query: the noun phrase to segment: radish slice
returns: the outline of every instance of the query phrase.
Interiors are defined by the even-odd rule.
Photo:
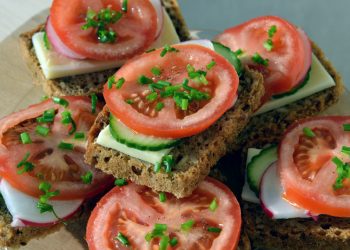
[[[193,44],[202,46],[212,50],[214,50],[214,47],[211,41],[210,40],[202,39],[200,40],[192,40],[180,43],[183,44]]]
[[[163,28],[163,24],[164,18],[163,14],[164,14],[163,10],[163,6],[162,5],[161,0],[150,0],[151,3],[155,9],[157,16],[157,28],[156,39],[159,36]]]
[[[48,17],[46,24],[46,30],[48,38],[50,42],[56,51],[61,54],[67,57],[74,59],[85,59],[86,57],[82,55],[78,54],[70,49],[62,42],[57,34],[54,29],[50,21],[50,17]]]
[[[282,198],[284,192],[281,183],[279,176],[277,173],[277,166],[275,162],[267,169],[262,178],[260,186],[260,199],[261,205],[263,209],[268,216],[273,219],[303,218],[311,217],[309,211],[294,206],[290,203]]]
[[[26,225],[35,226],[47,226],[52,225],[58,222],[58,219],[50,212],[43,213],[41,214],[36,206],[38,201],[38,199],[21,192],[13,187],[4,179],[2,179],[0,185],[0,191],[4,199],[7,208],[13,218],[11,226],[16,227],[22,227]],[[49,202],[53,207],[59,218],[64,219],[71,217],[80,207],[84,201],[81,199],[79,200],[71,200],[63,201],[53,200]]]

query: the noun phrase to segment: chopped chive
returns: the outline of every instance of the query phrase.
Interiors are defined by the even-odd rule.
[[[40,117],[39,117],[36,119],[38,123],[46,123],[53,122],[56,114],[55,111],[55,109],[51,109],[44,111],[43,115]]]
[[[209,232],[219,233],[223,230],[221,228],[213,227],[208,227],[207,230]]]
[[[122,5],[122,10],[125,14],[126,13],[128,8],[127,9],[128,1],[129,0],[123,0]]]
[[[85,184],[91,184],[92,182],[93,177],[93,173],[91,171],[87,171],[89,172],[86,172],[86,174],[81,176],[82,182]]]
[[[243,54],[243,50],[241,49],[239,49],[234,52],[234,53],[237,57]]]
[[[153,67],[151,70],[152,74],[156,76],[160,76],[161,74],[161,69],[158,67]]]
[[[121,77],[123,78],[118,79],[118,81],[116,83],[116,88],[119,89],[122,87],[125,82],[125,78]]]
[[[131,105],[132,103],[133,105],[134,101],[133,99],[126,99],[125,101],[126,103]]]
[[[165,167],[165,171],[166,173],[170,173],[172,170],[172,168],[174,164],[174,160],[173,155],[165,155],[162,160],[162,162]]]
[[[151,102],[155,101],[158,97],[158,93],[156,92],[154,92],[146,96],[146,99],[150,102]]]
[[[43,40],[45,49],[48,50],[50,50],[50,46],[51,48],[50,44],[47,34],[46,30],[45,32],[44,30]]]
[[[342,166],[344,164],[342,160],[337,157],[333,157],[332,160],[333,163],[337,165],[335,166]]]
[[[92,114],[95,114],[96,112],[97,102],[98,98],[97,100],[97,95],[94,93],[92,93],[91,96],[91,102]]]
[[[332,162],[336,165],[336,169],[338,176],[336,179],[334,184],[333,185],[333,189],[335,189],[336,190],[344,187],[343,183],[344,179],[350,178],[350,165],[347,163],[343,163],[343,161],[337,157],[333,157],[332,160]]]
[[[49,134],[50,130],[48,127],[46,127],[38,125],[39,126],[36,126],[35,132],[40,135],[45,137]]]
[[[210,211],[215,212],[218,206],[216,198],[214,198],[210,204],[209,206],[209,210],[212,210]]]
[[[166,44],[160,54],[161,57],[163,57],[169,52],[178,52],[179,50],[170,46]]]
[[[158,231],[166,231],[167,229],[167,225],[166,224],[162,224],[156,223],[154,227],[155,230]]]
[[[112,87],[115,83],[115,76],[113,75],[109,77],[107,81],[107,85],[108,89],[111,89]]]
[[[23,159],[17,164],[17,168],[19,168],[24,167],[16,172],[18,173],[16,174],[22,174],[26,172],[31,172],[34,168],[35,167],[32,163],[27,161],[29,157],[30,153],[28,152],[27,152]]]
[[[215,66],[216,64],[217,63],[213,60],[206,66],[207,70],[209,70]]]
[[[160,102],[156,104],[155,109],[155,110],[159,112],[160,111],[164,108],[164,103],[162,102]]]
[[[181,230],[186,231],[187,231],[191,230],[195,222],[195,221],[191,219],[187,221],[182,224],[181,225]]]
[[[22,144],[28,144],[32,143],[30,136],[27,132],[24,132],[20,134],[20,138],[22,142]]]
[[[186,69],[188,73],[194,73],[195,71],[195,69],[192,65],[188,64],[187,63]]]
[[[162,193],[159,193],[159,198],[160,202],[165,202],[167,198],[166,199],[166,194],[164,192],[160,192]]]
[[[143,85],[144,84],[149,84],[153,83],[153,80],[149,78],[144,75],[141,75],[138,79],[137,81],[138,83]]]
[[[43,101],[47,100],[49,97],[47,95],[43,95],[40,100]]]
[[[181,104],[181,109],[183,110],[187,110],[188,109],[188,105],[189,103],[188,99],[182,99]]]
[[[125,246],[128,246],[130,244],[126,236],[124,235],[120,232],[118,232],[118,235],[114,238],[116,239]]]
[[[155,51],[157,49],[153,48],[151,49],[149,49],[145,51],[145,53],[149,53]]]
[[[273,41],[270,39],[269,39],[265,41],[263,45],[264,47],[267,51],[271,51],[273,48]]]
[[[154,166],[154,172],[157,173],[160,171],[161,167],[161,163],[157,162]]]
[[[67,110],[66,110],[62,112],[61,115],[62,116],[61,123],[66,125],[71,124],[71,127],[68,133],[70,135],[72,135],[76,130],[76,124],[71,115],[71,112]]]
[[[272,25],[269,29],[268,32],[268,36],[269,38],[265,41],[263,45],[264,47],[267,51],[271,51],[273,49],[274,45],[272,39],[274,35],[277,31],[277,27],[276,25]]]
[[[70,143],[67,143],[62,141],[58,144],[58,148],[60,149],[67,150],[72,150],[74,149],[74,145]]]
[[[268,66],[268,64],[269,60],[267,59],[263,59],[265,58],[261,57],[261,55],[256,52],[252,57],[252,59],[251,57],[252,61],[256,63],[264,66]]]
[[[349,132],[350,130],[350,124],[343,124],[343,130],[347,132]]]
[[[27,161],[30,155],[30,152],[27,152],[21,161],[17,164],[17,168],[18,168],[24,165]]]
[[[350,147],[344,146],[343,146],[341,150],[341,152],[345,154],[350,155]]]
[[[128,184],[127,180],[123,178],[119,178],[121,179],[115,179],[114,185],[115,184],[117,186],[122,187],[120,186],[124,186]]]
[[[178,241],[176,237],[174,237],[170,240],[169,244],[173,247],[177,245],[178,243]]]
[[[164,236],[166,235],[162,236],[160,241],[159,244],[159,250],[166,250],[169,244],[170,238],[169,240],[169,236]]]
[[[150,242],[153,238],[153,234],[150,232],[148,232],[145,236],[145,240],[148,242]]]
[[[275,25],[273,25],[269,28],[268,33],[269,38],[272,38],[275,34],[277,31],[277,26]]]
[[[85,139],[85,133],[83,132],[76,132],[74,136],[74,139]]]
[[[308,127],[304,127],[303,130],[304,135],[311,138],[316,136],[314,132]]]
[[[69,106],[69,102],[66,100],[62,98],[58,97],[52,97],[53,102],[60,105],[64,107],[68,107]]]

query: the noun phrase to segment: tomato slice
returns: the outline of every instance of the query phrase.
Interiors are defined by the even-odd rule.
[[[31,106],[26,109],[10,115],[0,120],[0,175],[8,181],[12,186],[25,193],[38,198],[42,193],[38,188],[40,182],[43,181],[49,182],[54,190],[59,190],[61,194],[52,198],[62,200],[84,198],[92,196],[100,192],[110,185],[113,179],[102,172],[84,163],[84,155],[86,147],[86,140],[80,140],[74,139],[74,134],[68,135],[72,125],[65,125],[61,123],[62,113],[66,109],[50,100]],[[86,136],[96,116],[92,111],[91,103],[88,97],[62,97],[70,103],[66,110],[71,111],[72,117],[76,124],[76,131],[85,133]],[[44,111],[54,109],[56,113],[53,123],[39,124],[35,118],[42,116]],[[30,157],[26,160],[34,165],[33,170],[19,175],[17,165],[25,157],[28,152]],[[42,136],[35,132],[37,125],[49,127],[50,131],[46,137]],[[81,176],[86,174],[89,170],[93,173],[92,184],[83,184]],[[32,143],[28,144],[22,144],[20,137],[22,132],[27,132],[31,139]],[[66,150],[58,148],[59,143],[63,141],[74,145],[73,150]],[[100,106],[98,106],[96,111],[100,111]]]
[[[350,124],[350,117],[345,117],[335,116],[333,117],[319,117],[306,119],[298,122],[288,129],[279,147],[278,169],[285,194],[285,198],[292,203],[309,211],[313,214],[324,214],[342,217],[350,217],[350,182],[348,177],[342,181],[343,187],[339,188],[334,188],[338,174],[336,164],[331,160],[336,156],[345,163],[350,163],[350,156],[341,152],[343,146],[350,146],[350,133],[343,130],[343,124]],[[309,128],[315,133],[313,137],[305,135],[303,131],[305,127]]]
[[[54,0],[50,12],[50,20],[53,27],[60,39],[68,48],[77,53],[92,59],[101,60],[117,60],[130,58],[135,55],[141,53],[148,48],[155,39],[157,30],[157,12],[149,0],[138,0],[128,1],[128,11],[124,13],[120,20],[113,24],[108,24],[106,28],[111,29],[116,32],[116,41],[112,43],[99,43],[95,28],[89,28],[86,30],[82,30],[82,26],[86,23],[85,18],[89,8],[97,13],[102,9],[109,7],[114,11],[122,12],[122,8],[123,0],[90,0],[86,1],[78,0]]]
[[[311,65],[312,52],[310,42],[305,33],[294,25],[279,17],[273,16],[264,16],[255,18],[237,26],[227,29],[216,37],[217,41],[229,47],[234,51],[242,49],[244,53],[242,60],[248,66],[261,72],[264,76],[264,82],[266,90],[266,95],[264,99],[268,99],[273,95],[287,92],[302,82],[306,75]],[[264,46],[264,42],[269,38],[268,31],[274,24],[277,28],[277,32],[272,36],[273,46],[272,51],[268,51]],[[268,67],[254,63],[251,59],[252,55],[257,52],[265,59],[269,60]]]
[[[186,198],[178,199],[167,193],[167,200],[163,203],[159,201],[158,195],[148,188],[134,184],[129,184],[121,188],[117,187],[112,190],[102,198],[93,211],[88,223],[86,237],[90,250],[99,249],[124,249],[118,240],[114,239],[119,232],[127,237],[130,243],[130,247],[134,249],[158,249],[159,239],[153,239],[148,243],[145,239],[146,234],[152,231],[156,223],[167,224],[167,230],[165,234],[178,239],[178,244],[170,249],[221,249],[229,250],[236,248],[240,234],[241,218],[240,207],[235,197],[229,189],[223,184],[211,178],[208,178],[202,182],[192,195]],[[193,228],[187,232],[181,231],[181,224],[191,219],[195,221]],[[217,200],[218,206],[214,212],[208,209],[210,204],[214,198]],[[214,227],[221,228],[221,233],[208,232],[208,227]]]
[[[234,68],[224,57],[205,47],[199,45],[187,44],[180,44],[172,47],[177,48],[178,52],[169,52],[163,57],[160,56],[162,49],[147,53],[131,60],[115,73],[115,79],[125,78],[125,84],[119,89],[114,87],[109,89],[108,84],[105,85],[103,93],[108,107],[112,113],[130,128],[140,133],[159,137],[172,138],[179,138],[194,135],[206,129],[218,119],[232,106],[237,95],[237,91],[239,80],[238,76]],[[161,97],[162,90],[155,89],[159,99],[148,101],[147,96],[151,93],[148,84],[139,84],[138,79],[142,74],[156,82],[160,80],[170,82],[173,86],[181,84],[185,79],[189,79],[189,86],[204,93],[208,94],[209,98],[201,101],[193,101],[185,111],[179,108],[172,97]],[[192,65],[196,70],[201,70],[206,72],[207,84],[198,83],[188,77],[187,66]],[[161,74],[157,76],[152,75],[151,71],[154,66],[161,70]],[[214,60],[216,65],[207,71],[206,66]],[[156,106],[161,101],[165,106],[158,112]],[[126,102],[131,99],[132,105]]]

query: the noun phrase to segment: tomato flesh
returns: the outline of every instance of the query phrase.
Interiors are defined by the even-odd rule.
[[[159,244],[159,237],[155,237],[148,243],[145,239],[146,234],[152,231],[156,223],[167,224],[167,229],[165,233],[171,238],[176,237],[178,240],[178,244],[170,249],[215,249],[234,249],[237,245],[239,237],[241,221],[239,204],[231,192],[227,187],[215,180],[207,178],[191,196],[181,199],[177,199],[173,196],[167,193],[167,199],[163,204],[159,200],[158,195],[149,189],[135,184],[130,184],[121,188],[116,187],[105,196],[98,204],[94,210],[89,220],[87,228],[87,241],[90,249],[124,249],[124,247],[115,237],[119,232],[126,236],[130,243],[130,247],[138,249],[156,249]],[[181,224],[189,220],[190,219],[195,221],[193,227],[187,232],[181,231]],[[215,197],[218,202],[218,208],[213,212],[208,209],[211,202]],[[207,232],[208,227],[217,227],[223,230],[219,233]]]
[[[99,42],[96,33],[96,28],[89,28],[83,31],[82,26],[86,23],[85,18],[89,9],[98,13],[101,9],[110,7],[114,11],[122,12],[122,0],[109,0],[105,1],[99,0],[91,0],[87,1],[77,0],[54,0],[50,10],[50,20],[53,27],[62,42],[70,49],[78,54],[92,59],[101,60],[116,60],[127,59],[137,54],[141,53],[149,47],[155,39],[157,28],[157,13],[150,1],[144,0],[138,0],[128,1],[128,11],[124,13],[120,20],[113,24],[109,24],[106,28],[115,30],[117,38],[115,42],[111,43],[103,43]]]
[[[164,57],[160,57],[161,49],[144,54],[128,62],[119,70],[115,73],[115,79],[125,78],[125,82],[120,89],[114,88],[109,88],[107,83],[104,88],[104,95],[107,105],[111,112],[130,128],[140,133],[159,137],[172,138],[178,138],[190,136],[201,132],[206,129],[218,119],[232,106],[237,95],[237,91],[239,80],[238,76],[232,65],[224,58],[213,51],[202,46],[186,44],[180,44],[172,47],[177,48],[178,52],[167,53]],[[139,84],[138,79],[142,74],[156,82],[160,80],[168,82],[175,86],[181,84],[185,79],[189,79],[189,86],[210,96],[205,100],[192,102],[185,111],[179,109],[172,97],[161,97],[161,91],[156,90],[158,97],[156,100],[147,100],[146,98],[150,93],[148,84]],[[209,83],[205,84],[196,82],[188,77],[187,66],[192,65],[196,70],[201,70],[206,71],[206,78]],[[158,76],[153,76],[151,72],[153,67],[157,67],[161,69],[161,74]],[[212,69],[206,70],[206,66],[214,60],[216,64]],[[159,112],[155,108],[158,102],[162,102],[164,106]],[[127,102],[132,99],[132,104]]]
[[[84,162],[84,155],[86,147],[86,140],[80,140],[74,139],[74,134],[68,135],[72,125],[64,125],[61,121],[62,119],[61,114],[65,109],[54,103],[50,100],[44,102],[28,108],[19,112],[11,114],[0,121],[1,145],[2,149],[0,153],[0,175],[8,181],[12,186],[25,193],[38,198],[42,193],[38,187],[40,182],[44,181],[50,183],[53,189],[61,191],[59,195],[52,198],[61,200],[86,198],[99,193],[111,184],[112,178],[106,175],[100,171],[92,168]],[[71,110],[72,118],[76,124],[76,131],[83,132],[87,136],[88,131],[97,115],[91,113],[91,103],[88,97],[64,97],[69,103],[68,110]],[[44,124],[36,122],[36,118],[42,115],[46,109],[56,109],[56,114],[53,122]],[[17,164],[29,153],[27,161],[33,164],[34,168],[30,171],[19,174]],[[81,177],[89,171],[93,173],[93,180],[91,184],[83,184]],[[46,136],[39,135],[35,130],[38,125],[49,128],[51,132]],[[24,132],[28,133],[32,142],[29,144],[21,144],[20,134]],[[74,144],[73,150],[68,150],[57,148],[61,141]],[[98,106],[96,111],[100,111],[100,106]]]
[[[350,163],[350,156],[341,152],[343,146],[350,146],[350,133],[343,130],[343,124],[350,124],[350,117],[345,117],[335,116],[333,117],[321,117],[311,118],[299,121],[289,128],[281,142],[279,149],[278,169],[281,179],[282,185],[285,191],[285,198],[292,203],[309,211],[313,214],[324,214],[342,217],[350,217],[349,209],[350,205],[349,178],[345,178],[342,182],[343,188],[335,188],[336,179],[338,178],[338,173],[336,164],[331,160],[336,156],[345,163]],[[314,133],[313,137],[305,137],[303,130],[305,127],[310,128]]]
[[[287,92],[302,82],[306,75],[311,65],[311,58],[312,54],[310,41],[304,32],[280,17],[272,16],[264,16],[255,18],[237,26],[228,29],[216,37],[217,41],[229,47],[234,51],[242,49],[244,53],[241,58],[243,63],[263,74],[266,93],[264,99],[267,100],[273,95]],[[268,31],[274,24],[278,29],[271,39],[273,43],[273,48],[269,52],[264,46],[264,42],[269,38]],[[251,56],[257,52],[263,58],[269,60],[267,67],[252,61]]]

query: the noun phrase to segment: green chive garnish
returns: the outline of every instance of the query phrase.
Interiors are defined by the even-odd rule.
[[[167,230],[167,225],[166,224],[162,224],[156,223],[154,227],[154,230],[163,232]]]
[[[86,174],[81,176],[82,182],[85,184],[91,184],[92,182],[93,177],[93,173],[91,171],[87,171],[89,172],[86,172]]]
[[[163,49],[160,54],[161,57],[163,57],[169,52],[178,52],[179,50],[168,45],[165,45]]]
[[[46,127],[38,125],[39,126],[36,126],[35,132],[40,135],[45,137],[49,134],[50,130],[48,127]]]
[[[316,136],[314,132],[308,127],[304,127],[303,129],[303,133],[306,134],[304,135],[311,138]]]
[[[161,167],[161,163],[157,162],[154,166],[154,172],[158,173],[160,171]]]
[[[38,123],[46,123],[53,122],[56,114],[55,111],[55,109],[51,109],[44,111],[43,115],[40,117],[39,117],[36,119]]]
[[[219,233],[223,230],[221,228],[213,227],[208,227],[207,230],[209,232]]]
[[[164,108],[164,103],[162,102],[160,102],[156,104],[155,109],[155,110],[159,112],[160,111]]]
[[[124,186],[128,184],[127,180],[123,178],[119,178],[121,179],[115,179],[114,185],[115,184],[117,186],[122,187],[120,186]]]
[[[22,142],[22,144],[28,144],[32,143],[31,139],[28,133],[26,132],[24,132],[20,134],[20,138]]]
[[[344,146],[343,146],[341,150],[341,152],[345,154],[350,155],[350,147]]]
[[[123,77],[119,79],[118,80],[116,83],[116,88],[119,89],[122,87],[125,82],[125,80]]]
[[[65,125],[71,124],[71,127],[68,133],[70,135],[72,135],[76,130],[76,124],[71,115],[71,112],[67,110],[66,110],[61,113],[62,118],[61,123]]]
[[[22,174],[26,172],[29,172],[33,170],[35,166],[30,162],[28,162],[28,157],[29,159],[30,154],[31,153],[27,152],[22,160],[17,164],[17,168],[19,168],[24,167],[16,172],[19,174]]]
[[[131,105],[132,103],[133,105],[134,101],[133,99],[126,99],[125,101],[126,103]]]
[[[59,149],[68,150],[72,150],[74,149],[74,145],[70,143],[68,143],[61,141],[58,146]]]
[[[264,47],[267,51],[271,51],[273,48],[273,41],[270,39],[269,39],[265,41],[263,45]]]
[[[43,39],[44,45],[44,47],[47,49],[45,50],[50,50],[50,46],[51,48],[50,44],[46,31],[44,31]]]
[[[96,113],[97,99],[98,101],[97,96],[95,93],[94,93],[92,93],[91,96],[91,101],[92,113],[94,114]]]
[[[159,250],[167,250],[168,244],[169,246],[169,240],[170,242],[169,236],[164,236],[166,235],[162,236],[159,244]]]
[[[74,136],[74,139],[85,139],[85,133],[83,132],[76,132]]]
[[[107,81],[108,90],[109,88],[110,90],[115,83],[115,76],[113,75],[109,77]]]
[[[276,25],[272,25],[269,29],[268,32],[268,36],[271,38],[274,36],[277,31],[277,26]]]
[[[37,208],[38,208],[40,213],[51,212],[52,212],[57,219],[60,219],[54,210],[52,205],[48,204],[49,199],[55,196],[58,196],[60,192],[59,191],[59,190],[54,191],[50,191],[51,187],[51,184],[46,182],[40,182],[39,187],[38,187],[40,191],[42,191],[44,194],[39,197],[39,201],[37,203]]]
[[[207,70],[209,70],[215,66],[216,64],[217,63],[213,60],[206,66]]]
[[[347,132],[349,132],[350,130],[350,124],[343,124],[343,130]]]
[[[121,243],[126,246],[130,246],[128,245],[130,244],[126,236],[124,235],[120,232],[119,232],[116,238],[114,239],[116,239]]]
[[[127,11],[128,0],[123,0],[122,5],[122,10],[125,14]]]
[[[268,36],[269,38],[265,41],[263,45],[264,47],[267,51],[271,51],[272,50],[274,45],[272,39],[274,35],[277,31],[277,27],[276,25],[272,25],[268,31]]]
[[[155,51],[157,49],[153,48],[152,49],[146,50],[145,53],[149,53]]]
[[[335,183],[333,184],[333,188],[336,190],[344,187],[343,183],[344,179],[350,178],[350,166],[348,163],[344,163],[342,160],[337,157],[333,157],[332,160],[332,162],[336,165],[336,169],[338,176],[336,179]]]
[[[69,106],[69,102],[66,100],[62,98],[58,97],[52,97],[53,102],[60,105],[64,107],[68,107]]]
[[[40,100],[42,101],[46,101],[49,97],[47,95],[43,95]]]
[[[191,219],[187,221],[182,224],[181,225],[181,230],[186,231],[187,231],[191,230],[195,222],[195,221]]]
[[[158,67],[153,67],[151,70],[152,74],[156,76],[160,76],[161,74],[161,69]]]
[[[172,168],[174,164],[174,160],[173,155],[165,155],[162,160],[162,162],[165,167],[165,171],[166,173],[170,173],[172,170]]]
[[[144,75],[142,75],[138,78],[137,82],[140,84],[149,84],[153,83],[153,80],[149,78]]]
[[[215,212],[216,208],[217,210],[218,205],[215,197],[210,204],[209,206],[209,210],[212,210],[210,211]]]
[[[256,63],[264,66],[268,66],[268,64],[269,60],[267,59],[262,58],[261,55],[256,52],[252,57],[252,59],[251,57],[252,61]]]
[[[177,245],[178,243],[178,241],[176,237],[174,237],[170,240],[169,244],[173,247]]]
[[[182,99],[181,104],[181,109],[183,110],[187,110],[188,109],[188,105],[189,103],[188,99]]]
[[[160,192],[162,193],[159,193],[159,198],[160,202],[165,202],[166,200],[166,194],[164,192]]]
[[[158,93],[156,92],[154,92],[146,96],[146,99],[150,102],[151,102],[155,101],[158,97]]]
[[[243,50],[241,49],[239,49],[234,52],[234,53],[237,57],[243,54]]]

